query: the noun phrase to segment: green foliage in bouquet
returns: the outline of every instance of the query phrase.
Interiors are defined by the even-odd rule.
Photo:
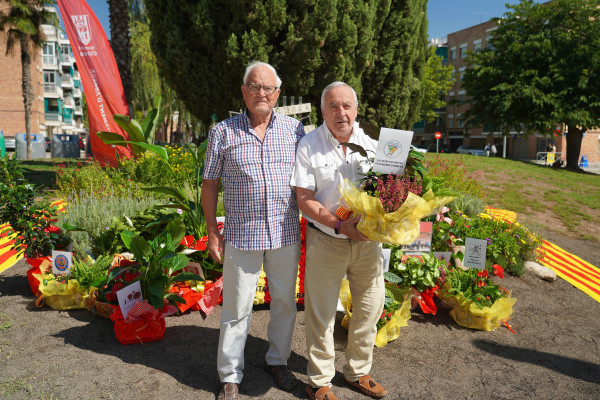
[[[142,237],[126,231],[121,233],[121,237],[127,249],[134,254],[135,259],[139,264],[141,274],[139,279],[141,283],[142,291],[144,298],[157,309],[163,307],[165,300],[174,305],[185,302],[181,297],[168,291],[174,282],[182,282],[190,280],[203,281],[201,277],[192,273],[178,272],[188,264],[190,259],[183,254],[175,252],[185,234],[185,226],[181,220],[174,220],[167,225],[164,231],[150,241]],[[110,273],[119,274],[118,268],[114,268]]]
[[[81,288],[88,289],[92,287],[92,283],[96,282],[97,280],[106,276],[113,260],[113,256],[102,256],[94,260],[90,259],[84,260],[73,260],[73,265],[71,268],[71,277],[77,280]]]
[[[495,284],[491,281],[488,270],[468,269],[467,271],[460,268],[454,268],[446,273],[446,282],[450,284],[449,295],[455,295],[461,293],[468,299],[472,301],[481,309],[485,307],[490,307],[499,299],[511,295],[502,285]],[[496,264],[491,267],[494,274],[502,278],[503,270],[501,266]]]
[[[385,280],[402,288],[407,289],[412,287],[420,293],[434,286],[440,282],[442,272],[446,264],[445,261],[437,259],[430,255],[424,254],[419,257],[407,257],[403,263],[402,259],[403,253],[399,246],[394,246],[391,251],[390,262],[390,270],[384,274]]]

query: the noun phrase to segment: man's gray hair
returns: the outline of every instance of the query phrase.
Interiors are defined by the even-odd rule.
[[[331,90],[337,87],[341,86],[345,86],[349,87],[352,91],[354,96],[356,107],[358,107],[358,100],[357,95],[354,89],[349,85],[343,82],[339,81],[330,84],[323,90],[321,98],[321,107],[324,107],[325,99],[326,94]]]
[[[268,68],[274,75],[276,79],[276,85],[279,89],[281,86],[282,82],[273,66],[267,63],[258,61],[252,61],[246,68],[245,73],[243,78],[243,82],[245,86],[248,82],[247,81],[248,76],[249,76],[253,69],[260,66]]]

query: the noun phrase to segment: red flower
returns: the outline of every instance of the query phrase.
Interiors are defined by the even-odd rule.
[[[57,227],[53,225],[51,225],[44,228],[44,232],[49,233],[53,233],[60,234],[62,233],[60,229]]]
[[[503,267],[497,264],[494,264],[492,267],[493,271],[495,275],[501,278],[503,278]]]
[[[489,276],[487,270],[484,270],[477,273],[477,275],[478,277],[483,278],[488,278]]]
[[[207,249],[207,243],[201,240],[197,240],[193,248],[195,249],[193,250],[204,251]]]
[[[484,281],[478,281],[478,287],[483,287],[487,286],[487,283]]]
[[[194,235],[188,235],[184,237],[183,237],[180,244],[185,246],[188,247],[192,247],[194,244],[195,240],[193,236]]]

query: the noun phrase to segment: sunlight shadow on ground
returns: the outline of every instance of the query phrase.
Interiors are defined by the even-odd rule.
[[[555,372],[588,382],[600,384],[600,365],[555,354],[524,348],[502,345],[486,340],[473,340],[474,346],[493,355],[513,360],[536,365],[547,368]]]

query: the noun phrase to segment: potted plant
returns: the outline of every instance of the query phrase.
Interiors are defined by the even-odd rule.
[[[497,329],[502,324],[512,317],[513,307],[516,301],[502,285],[494,284],[487,270],[454,268],[446,273],[446,278],[439,294],[441,301],[451,309],[450,314],[454,321],[460,325],[469,328],[489,331]],[[495,263],[491,268],[493,274],[501,278],[503,277],[503,267]]]

